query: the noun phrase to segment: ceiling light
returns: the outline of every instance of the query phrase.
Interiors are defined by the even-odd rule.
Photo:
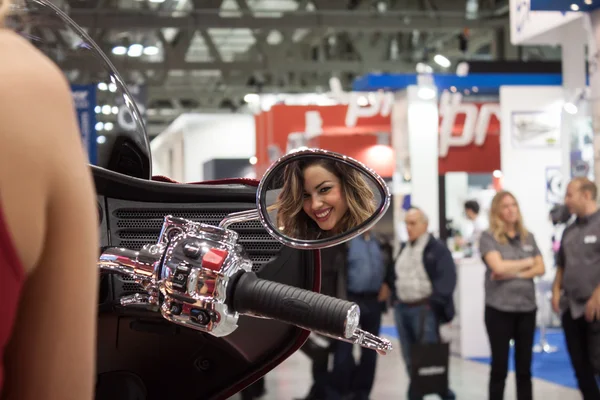
[[[571,4],[571,6],[570,7],[572,11],[577,11],[579,10],[579,6],[576,4]]]
[[[257,162],[257,158],[256,156],[252,156],[251,158],[250,156],[249,162],[251,165],[255,165]]]
[[[114,93],[115,91],[116,93],[117,88],[116,84],[112,83],[111,82],[108,86],[109,91]]]
[[[429,65],[425,63],[421,62],[418,62],[420,63],[417,63],[416,68],[417,73],[422,74],[434,73],[433,72],[433,68]]]
[[[97,86],[98,88],[98,89],[102,91],[106,91],[108,89],[108,85],[106,83],[102,82],[100,84],[99,82]]]
[[[96,114],[101,113],[102,109],[101,106],[95,106],[95,112]]]
[[[143,49],[143,53],[146,55],[150,56],[157,55],[159,52],[159,48],[156,46],[148,46]]]
[[[575,115],[578,111],[578,109],[576,105],[570,102],[568,102],[564,104],[564,109],[567,113]]]
[[[451,66],[451,63],[449,59],[444,56],[440,54],[436,54],[438,55],[435,55],[434,60],[437,64],[444,68],[447,68]]]
[[[127,52],[127,48],[124,46],[116,46],[112,48],[112,53],[116,55],[125,55]]]
[[[148,0],[152,3],[162,3],[166,0]]]
[[[592,0],[584,0],[585,4],[590,5],[592,4]]]
[[[434,98],[436,94],[436,90],[430,87],[425,86],[419,88],[417,93],[418,97],[424,100],[430,100]]]
[[[466,62],[460,62],[457,67],[456,72],[457,76],[459,76],[463,77],[468,75],[470,67],[468,63]]]
[[[130,57],[140,57],[143,53],[143,51],[144,47],[140,44],[134,44],[130,46],[127,52],[127,55]]]
[[[104,127],[104,124],[101,122],[97,122],[95,126],[96,131],[102,131]]]
[[[258,94],[249,93],[244,96],[244,101],[247,103],[258,102],[260,98]]]
[[[105,115],[110,115],[112,110],[112,109],[110,105],[106,105],[102,106],[102,113]]]
[[[114,126],[112,122],[106,122],[104,125],[104,130],[109,131],[111,131],[112,130]]]
[[[112,113],[116,115],[117,113],[118,115],[119,110],[117,106],[113,106],[112,109]]]
[[[102,144],[106,142],[106,137],[103,135],[99,135],[97,138],[97,142],[98,144]]]

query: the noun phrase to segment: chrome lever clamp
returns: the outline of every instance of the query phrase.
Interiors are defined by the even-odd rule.
[[[242,252],[241,246],[237,245],[238,234],[230,230],[167,216],[160,240],[168,243],[163,261],[159,284],[159,290],[164,299],[160,308],[161,313],[164,318],[174,323],[217,336],[226,336],[236,330],[239,314],[230,310],[226,303],[227,291],[231,277],[239,271],[251,271],[252,263]]]

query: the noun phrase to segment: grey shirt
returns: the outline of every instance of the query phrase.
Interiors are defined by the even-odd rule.
[[[533,279],[524,279],[518,278],[503,280],[491,280],[492,269],[483,260],[487,268],[485,276],[485,301],[486,305],[502,311],[511,312],[527,312],[537,310],[535,285]],[[479,244],[479,249],[483,259],[490,251],[498,251],[503,260],[518,260],[538,256],[540,252],[533,234],[529,233],[523,242],[518,234],[513,238],[507,238],[507,243],[501,243],[496,240],[489,230],[482,233]]]
[[[600,210],[589,216],[579,218],[564,230],[560,249],[557,256],[557,266],[564,269],[562,283],[563,295],[561,299],[561,310],[570,309],[572,318],[576,319],[583,316],[586,303],[600,283]]]

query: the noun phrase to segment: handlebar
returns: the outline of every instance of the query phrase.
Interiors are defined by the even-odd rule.
[[[140,251],[113,248],[105,249],[97,264],[101,271],[131,276],[146,290],[147,294],[130,296],[121,300],[122,306],[141,306],[159,310],[164,318],[174,323],[217,336],[227,336],[236,330],[239,315],[264,317],[284,322],[334,338],[374,350],[381,354],[387,354],[392,348],[391,342],[358,328],[360,317],[360,310],[357,304],[300,288],[258,278],[252,270],[252,263],[244,255],[236,241],[237,237],[232,231],[167,216],[162,231],[176,233],[164,237],[156,244],[145,245]]]
[[[358,326],[360,315],[360,308],[354,303],[306,290],[271,281],[259,279],[253,272],[240,273],[229,290],[229,304],[233,310],[242,314],[256,315],[285,322],[317,332],[347,339],[351,337]]]

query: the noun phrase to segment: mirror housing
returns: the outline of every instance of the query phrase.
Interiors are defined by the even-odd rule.
[[[299,249],[320,249],[330,247],[348,241],[370,229],[381,219],[389,207],[391,197],[389,189],[384,180],[374,171],[355,159],[341,154],[320,149],[307,149],[293,152],[280,158],[267,170],[260,182],[257,194],[258,217],[269,234],[286,246]],[[295,225],[296,233],[286,234],[280,222],[285,219],[307,227],[301,234]],[[317,217],[314,204],[323,204],[324,218]],[[313,184],[317,193],[307,193],[304,188]],[[303,172],[314,166],[307,178]],[[298,182],[301,174],[303,182]],[[290,200],[290,196],[300,197]]]

